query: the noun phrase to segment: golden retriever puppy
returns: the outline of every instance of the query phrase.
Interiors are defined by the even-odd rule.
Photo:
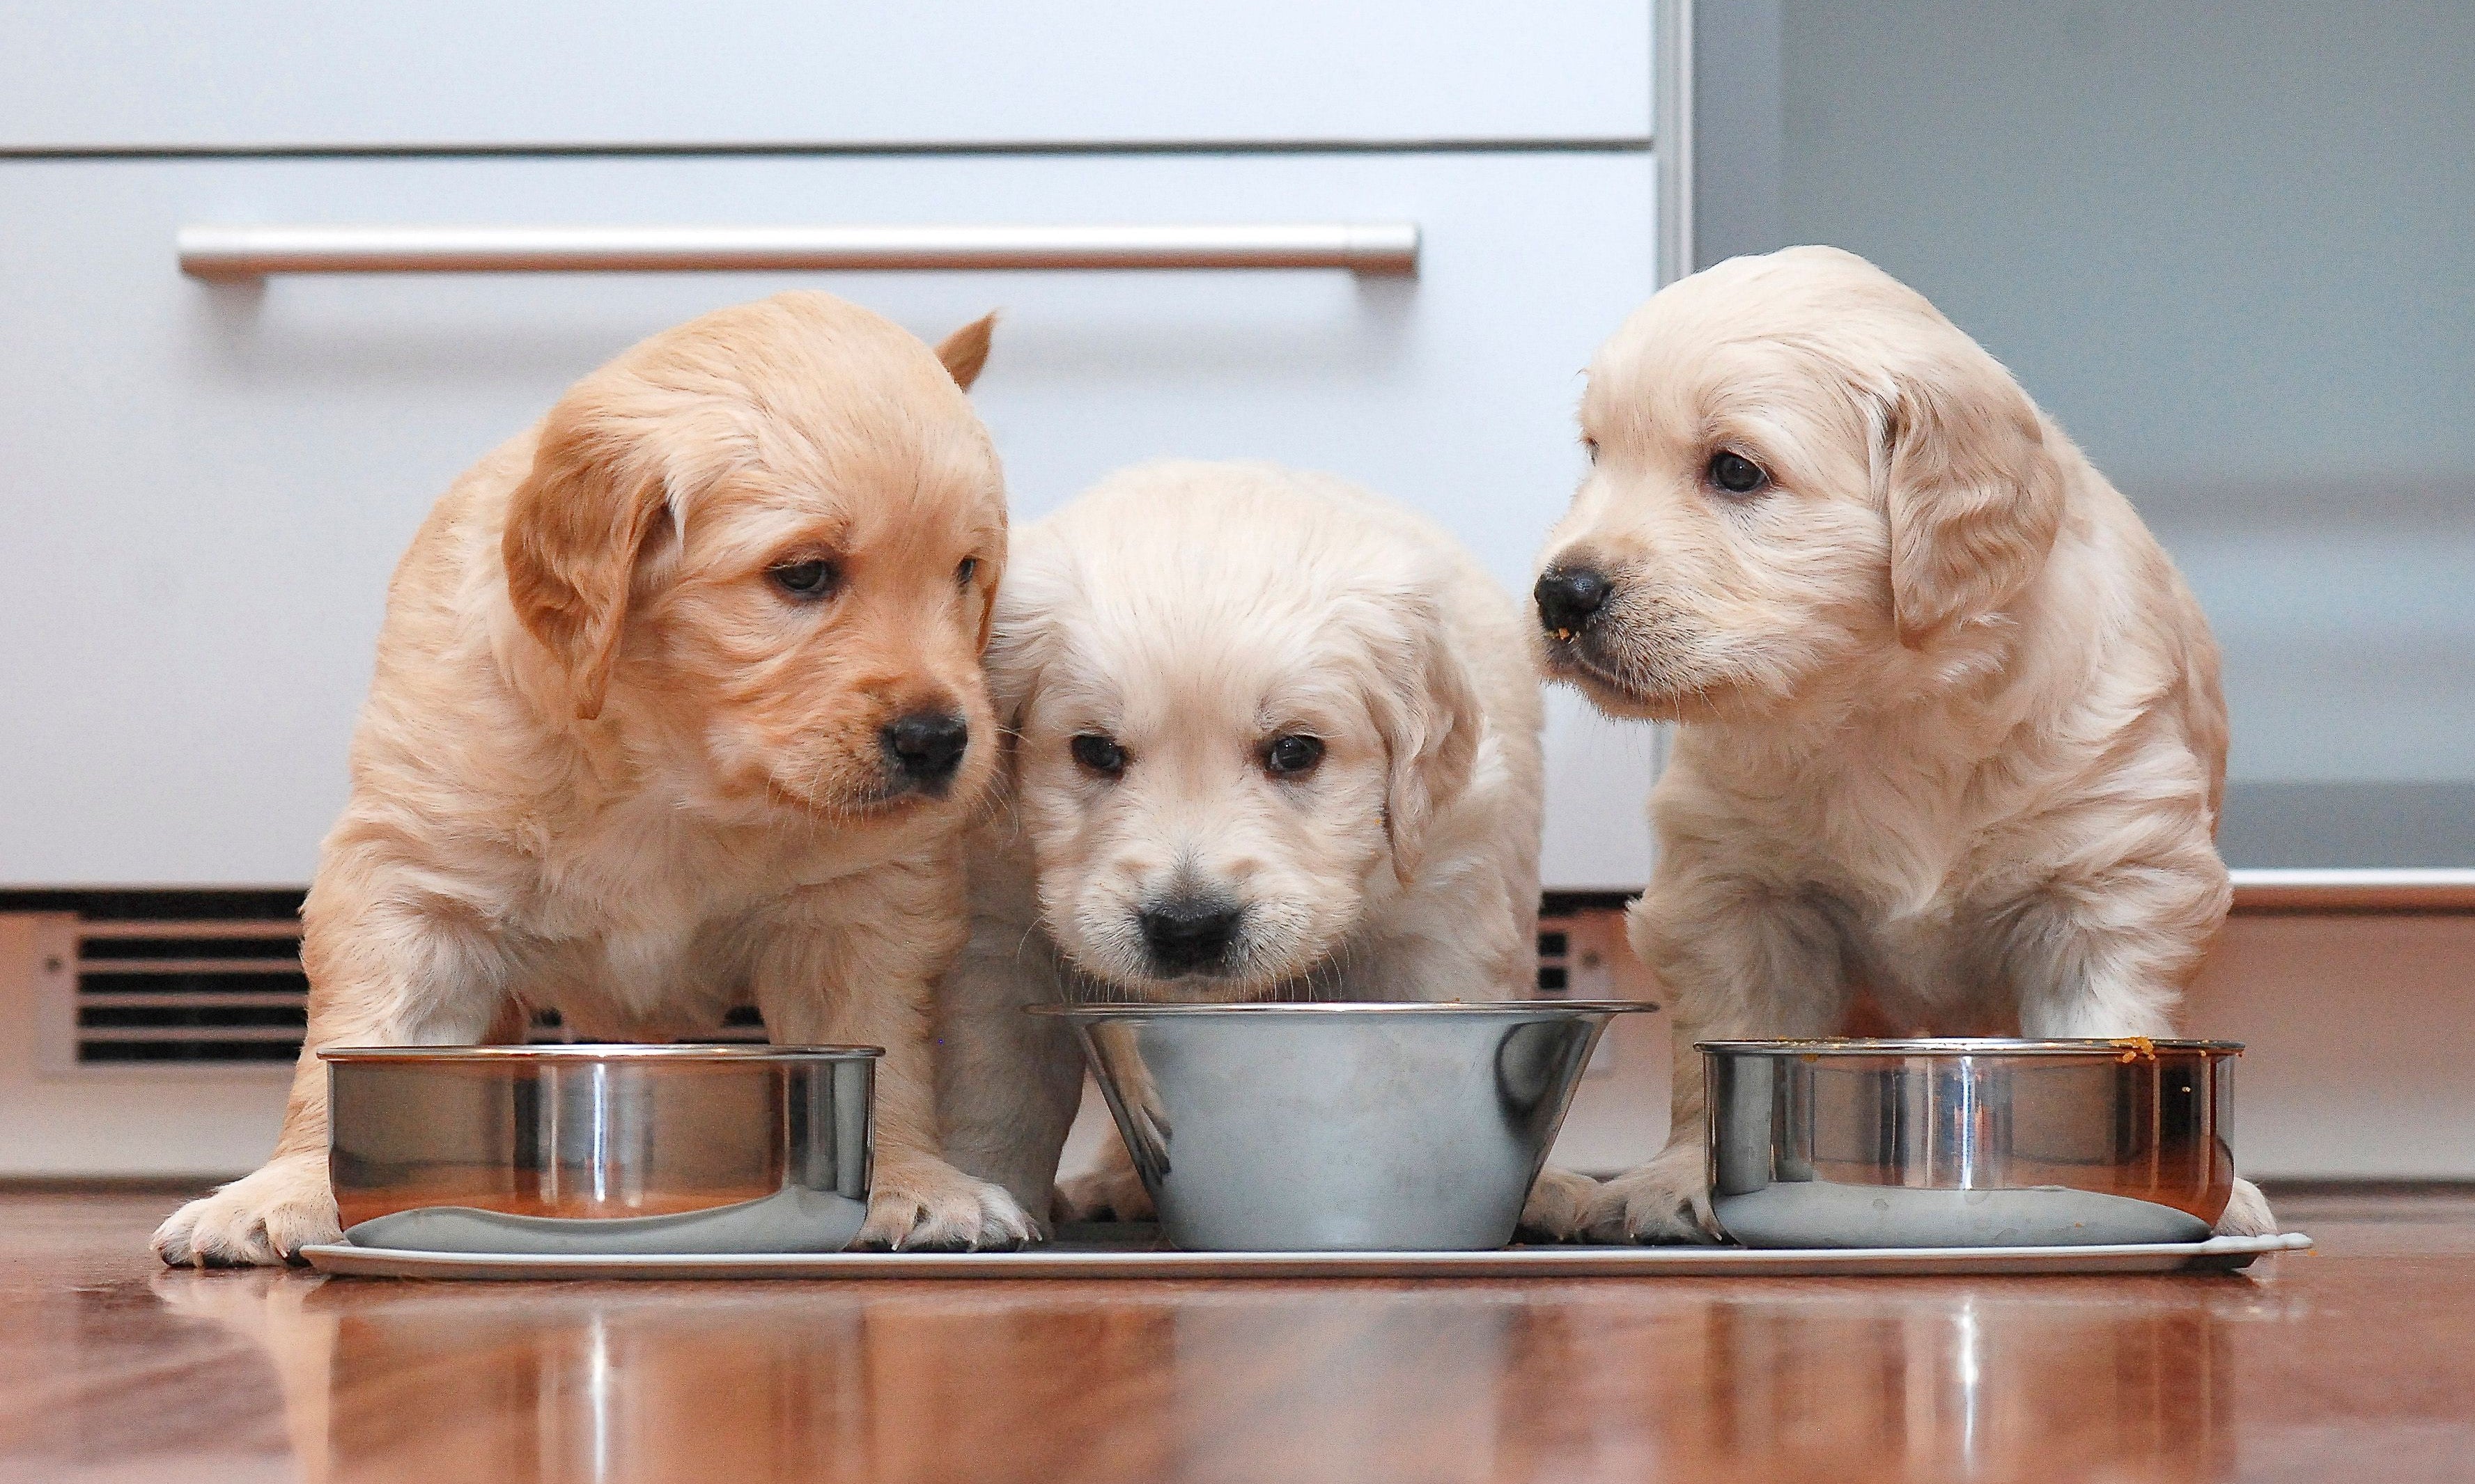
[[[1630,941],[1674,999],[1677,1058],[1670,1144],[1653,1162],[1604,1186],[1589,1214],[1592,1233],[1609,1239],[1706,1240],[1701,1040],[1837,1034],[1861,988],[1895,1026],[1944,1034],[1987,1030],[2040,1037],[2162,1036],[2231,899],[2215,843],[2228,740],[2217,652],[2195,600],[2130,506],[1994,359],[1915,293],[1849,253],[1803,247],[1724,263],[1661,291],[1601,349],[1590,370],[1581,421],[1595,465],[1548,544],[1535,597],[1552,676],[1576,684],[1609,714],[1678,722],[1672,761],[1651,795],[1658,853],[1648,893],[1630,910]],[[2221,1230],[2266,1230],[2271,1219],[2256,1189],[2240,1181]]]
[[[1034,1228],[1002,1189],[966,1177],[938,1156],[927,1017],[931,985],[965,939],[960,836],[995,768],[994,728],[980,664],[1007,540],[1000,464],[964,395],[988,348],[986,320],[932,351],[894,324],[821,293],[793,293],[708,315],[645,342],[581,381],[541,421],[452,485],[398,567],[352,762],[352,791],[305,905],[304,961],[311,985],[307,1037],[275,1157],[257,1172],[181,1209],[156,1233],[155,1250],[171,1264],[271,1264],[338,1233],[327,1179],[323,1046],[470,1043],[519,1036],[527,1008],[548,1005],[591,1037],[659,1040],[712,1030],[732,1005],[754,1003],[775,1042],[881,1044],[874,1198],[864,1240],[887,1244],[1013,1244]]]
[[[1336,478],[1254,464],[1161,463],[1118,474],[1018,537],[990,653],[992,690],[1011,731],[1011,807],[983,827],[973,846],[973,937],[942,1000],[943,1093],[953,1157],[1032,1204],[1046,1198],[1081,1081],[1081,1058],[1066,1034],[1019,1007],[1068,998],[1228,1001],[1262,999],[1442,1000],[1524,998],[1533,984],[1541,810],[1540,700],[1526,616],[1461,547],[1427,522]],[[1115,1141],[1111,1168],[1062,1191],[1061,1216],[1149,1214],[1149,1202]],[[1556,1171],[1532,1200],[1541,1223],[1570,1230],[1591,1183]]]

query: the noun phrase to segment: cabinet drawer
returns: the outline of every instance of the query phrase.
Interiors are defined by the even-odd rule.
[[[1,476],[12,534],[0,550],[0,685],[9,717],[0,778],[0,885],[301,883],[344,794],[346,744],[367,678],[388,572],[427,509],[457,472],[545,409],[574,378],[643,335],[715,306],[802,284],[830,288],[933,337],[995,306],[1004,313],[976,400],[998,441],[1018,519],[1041,515],[1111,469],[1151,456],[1263,457],[1336,471],[1422,506],[1462,535],[1508,586],[1527,587],[1531,558],[1579,475],[1573,407],[1592,346],[1652,288],[1651,158],[1638,152],[1451,155],[892,159],[700,158],[14,161],[0,164],[12,219],[0,256],[12,295],[0,385],[12,434]],[[747,224],[1129,221],[1415,221],[1425,235],[1417,278],[1324,270],[318,276],[207,284],[176,271],[175,231],[199,222]],[[1639,881],[1648,728],[1605,741],[1571,729],[1560,745],[1613,748],[1565,771],[1551,881],[1575,887]]]
[[[208,0],[198,4],[12,5],[0,12],[0,147],[25,150],[782,145],[1641,139],[1650,134],[1652,0],[1540,0],[1536,3],[1279,0],[1204,6],[1090,0],[1070,5],[945,0],[936,6],[610,0],[586,8],[447,0]]]

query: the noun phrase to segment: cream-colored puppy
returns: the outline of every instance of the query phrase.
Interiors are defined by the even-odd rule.
[[[973,849],[973,938],[943,998],[942,1087],[952,1156],[1032,1204],[1046,1196],[1081,1081],[1081,1059],[1067,1037],[1019,1007],[1063,999],[1499,999],[1525,996],[1533,981],[1541,802],[1540,703],[1526,616],[1463,549],[1433,525],[1339,479],[1255,464],[1162,463],[1121,473],[1018,536],[990,654],[992,691],[1012,731],[1012,806],[981,829]],[[1109,1169],[1062,1192],[1063,1214],[1144,1215],[1150,1209],[1120,1146]],[[1542,1181],[1533,1215],[1569,1230],[1591,1184],[1561,1173]]]
[[[1606,1185],[1590,1211],[1594,1235],[1656,1240],[1707,1239],[1700,1040],[1833,1034],[1861,988],[1898,1027],[2065,1037],[2170,1035],[2179,997],[2229,907],[2228,875],[2214,846],[2228,740],[2217,652],[2198,606],[2131,507],[1992,358],[1915,293],[1844,251],[1801,248],[1724,263],[1661,291],[1594,359],[1581,417],[1595,466],[1548,545],[1536,596],[1551,669],[1612,714],[1679,722],[1672,762],[1651,796],[1658,851],[1650,889],[1630,913],[1631,942],[1674,999],[1677,1056],[1671,1143],[1652,1163]],[[2266,1230],[2271,1219],[2256,1189],[2239,1181],[2221,1230]]]
[[[551,1006],[588,1036],[657,1040],[712,1030],[733,1004],[754,1003],[777,1043],[863,1042],[885,1047],[877,1086],[875,1189],[864,1240],[910,1245],[1016,1243],[1034,1228],[1002,1189],[966,1177],[938,1157],[927,1020],[930,987],[965,938],[960,835],[994,769],[994,729],[979,664],[1007,539],[1000,465],[963,393],[987,353],[986,320],[932,352],[894,324],[821,293],[795,293],[711,314],[643,343],[577,384],[548,416],[460,477],[435,508],[394,574],[371,694],[353,747],[351,801],[328,840],[304,911],[308,1034],[275,1157],[259,1171],[175,1213],[154,1239],[167,1263],[270,1264],[338,1233],[327,1174],[323,1046],[473,1043],[520,1035],[528,1007]]]

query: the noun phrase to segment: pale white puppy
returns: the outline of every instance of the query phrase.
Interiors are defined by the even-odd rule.
[[[990,651],[991,693],[1011,732],[1011,799],[972,841],[973,937],[941,999],[941,1087],[951,1157],[1037,1208],[1046,1201],[1081,1080],[1081,1060],[1069,1039],[1019,1007],[1073,997],[1200,1001],[1285,998],[1423,1000],[1520,998],[1533,982],[1541,810],[1540,701],[1527,615],[1455,541],[1422,519],[1336,478],[1258,464],[1158,463],[1118,474],[1016,538]],[[1115,1141],[1111,1168],[1062,1192],[1062,1214],[1146,1215],[1149,1204]],[[1535,1224],[1571,1230],[1591,1182],[1554,1171],[1532,1199]]]
[[[2070,1037],[2171,1035],[2179,998],[2229,907],[2229,878],[2215,846],[2228,737],[2217,651],[2197,604],[2130,506],[1993,358],[1914,292],[1844,251],[1800,248],[1724,263],[1663,290],[1597,353],[1581,414],[1595,466],[1547,546],[1536,598],[1551,669],[1612,714],[1678,722],[1672,762],[1651,796],[1658,861],[1630,922],[1632,944],[1673,999],[1678,1055],[1670,1144],[1653,1162],[1604,1186],[1589,1214],[1593,1235],[1652,1240],[1707,1239],[1700,1039],[1825,1035],[1840,1031],[1859,989],[1899,1028]],[[2239,1180],[2220,1230],[2267,1231],[2272,1220],[2256,1188]]]

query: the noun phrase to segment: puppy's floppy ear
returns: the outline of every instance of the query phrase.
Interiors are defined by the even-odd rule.
[[[618,655],[635,565],[648,538],[670,507],[662,462],[604,423],[595,402],[578,399],[556,407],[543,426],[530,474],[510,497],[502,547],[511,602],[521,622],[557,660],[567,675],[577,718],[591,720],[600,715]]]
[[[1013,773],[1025,716],[1059,643],[1053,628],[1065,596],[1037,570],[1017,566],[1017,577],[1003,578],[983,620],[982,663],[991,703],[1002,734],[1002,756],[1009,777]]]
[[[1408,664],[1378,663],[1371,710],[1390,762],[1385,818],[1396,875],[1405,886],[1412,882],[1422,864],[1426,837],[1435,813],[1456,798],[1469,783],[1484,724],[1484,715],[1466,669],[1443,631],[1441,616],[1431,601],[1421,598],[1400,604],[1395,611],[1412,625],[1414,653],[1402,657]]]
[[[936,346],[935,354],[960,388],[968,392],[980,375],[990,353],[992,330],[998,311],[993,311],[953,331]]]
[[[1000,548],[1000,554],[992,559],[982,559],[984,566],[993,565],[994,570],[989,573],[991,585],[978,627],[976,652],[986,658],[994,633],[1005,589],[1008,553],[1004,548],[1010,542],[1009,523],[1000,499],[996,515],[996,526]]]
[[[977,634],[975,652],[985,656],[989,649],[994,630],[997,606],[995,596],[992,593],[985,603]]]
[[[1900,644],[1916,649],[1952,626],[1996,611],[2040,571],[2054,542],[2064,504],[2064,474],[2032,403],[1997,362],[1970,343],[1963,353],[1930,355],[1896,373],[1883,411],[1878,467],[1890,534],[1893,616]]]

